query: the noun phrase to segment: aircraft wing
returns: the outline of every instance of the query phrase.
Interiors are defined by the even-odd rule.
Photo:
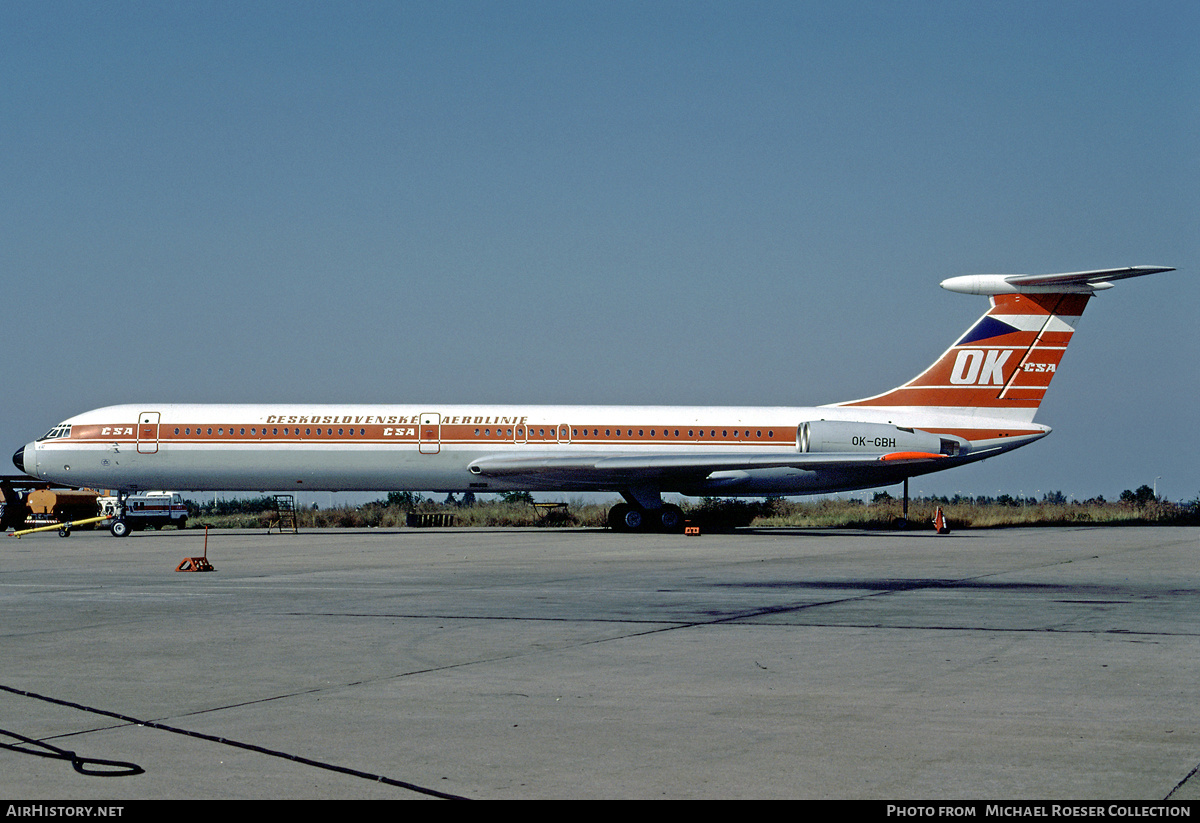
[[[894,472],[899,465],[927,464],[946,459],[946,455],[925,452],[857,453],[794,453],[759,454],[747,453],[665,454],[563,455],[550,452],[533,455],[483,457],[472,462],[469,467],[472,473],[483,477],[527,478],[541,481],[551,477],[556,480],[618,485],[634,483],[650,483],[663,480],[701,480],[715,472],[791,468],[809,471],[855,469],[865,471]]]

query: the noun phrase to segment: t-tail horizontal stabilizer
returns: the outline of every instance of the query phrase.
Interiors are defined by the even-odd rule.
[[[947,290],[962,293],[983,295],[1049,293],[1079,293],[1090,294],[1097,290],[1112,288],[1112,281],[1175,270],[1171,267],[1135,266],[1131,267],[1055,274],[1022,274],[1006,275],[990,274],[958,276],[944,280],[940,285]]]

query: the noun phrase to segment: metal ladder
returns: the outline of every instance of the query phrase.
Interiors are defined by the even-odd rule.
[[[277,528],[281,534],[286,530],[292,533],[298,533],[298,528],[294,496],[289,494],[275,494],[274,498],[275,506],[279,519],[271,525],[272,529]]]

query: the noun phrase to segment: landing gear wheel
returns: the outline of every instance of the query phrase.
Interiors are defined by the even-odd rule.
[[[645,527],[647,520],[645,512],[628,504],[621,503],[614,506],[609,513],[609,525],[615,531],[627,532],[640,531]]]
[[[666,504],[656,513],[659,527],[666,533],[682,533],[684,529],[684,525],[685,519],[681,508],[673,504]]]
[[[608,516],[608,527],[614,531],[623,531],[623,517],[624,513],[629,507],[624,503],[614,505],[609,511]]]
[[[113,521],[110,527],[110,533],[115,537],[124,537],[128,536],[130,529],[129,525],[124,520],[118,519]]]

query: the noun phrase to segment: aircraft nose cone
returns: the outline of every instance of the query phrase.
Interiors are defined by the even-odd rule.
[[[23,473],[25,473],[24,456],[25,447],[21,447],[13,454],[13,464]]]

